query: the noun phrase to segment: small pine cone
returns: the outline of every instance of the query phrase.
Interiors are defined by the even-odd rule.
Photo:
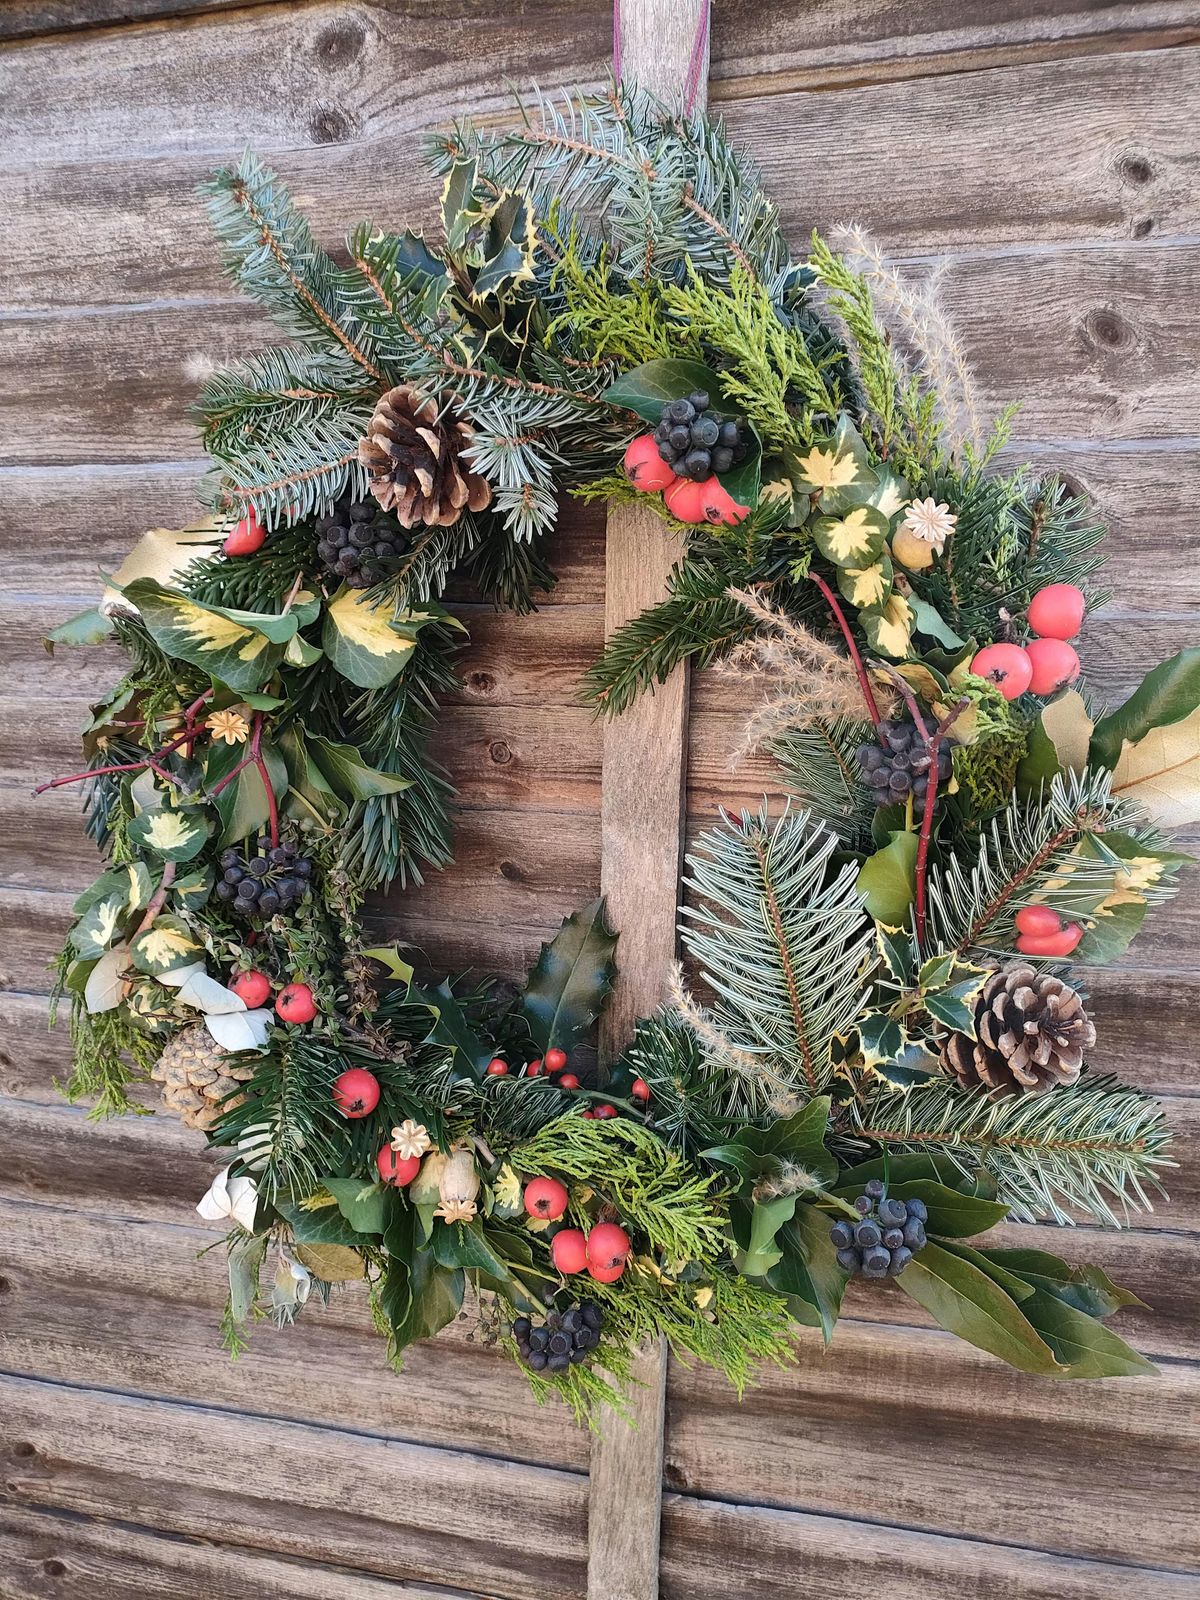
[[[211,1036],[203,1023],[195,1023],[176,1034],[151,1070],[151,1077],[163,1085],[162,1098],[167,1109],[175,1111],[188,1126],[207,1132],[226,1111],[243,1102],[244,1097],[225,1099],[254,1075],[253,1063],[236,1062]]]
[[[1078,1080],[1086,1051],[1095,1041],[1096,1034],[1078,993],[1061,979],[1015,962],[990,976],[976,1004],[976,1041],[962,1034],[952,1034],[942,1046],[942,1067],[966,1089],[984,1088],[992,1101],[1020,1094],[1037,1095]]]
[[[474,436],[469,424],[450,415],[439,418],[437,402],[408,385],[399,385],[379,399],[366,434],[358,446],[358,461],[369,473],[372,492],[384,510],[390,510],[403,526],[448,526],[456,522],[464,509],[480,511],[490,503],[492,490],[486,479],[470,470],[462,456]]]

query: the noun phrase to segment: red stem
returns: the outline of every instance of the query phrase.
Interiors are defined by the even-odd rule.
[[[868,675],[850,629],[838,601],[827,583],[820,575],[810,572],[809,576],[818,587],[830,607],[843,635],[874,727],[878,730],[882,720]]]
[[[107,766],[53,779],[36,787],[32,793],[37,795],[48,790],[101,776],[151,767],[162,776],[169,778],[169,774],[164,773],[155,764],[165,756],[170,754],[196,736],[197,729],[189,728],[182,734],[153,753],[138,761]]]
[[[251,740],[247,756],[209,791],[210,798],[214,798],[245,769],[252,764],[256,767],[263,785],[267,800],[271,845],[273,849],[279,843],[278,806],[265,761],[260,750],[265,718],[261,712],[255,712],[253,719]]]

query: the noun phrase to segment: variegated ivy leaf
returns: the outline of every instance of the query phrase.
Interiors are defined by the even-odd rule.
[[[893,593],[883,606],[876,610],[860,612],[860,622],[872,649],[882,654],[900,658],[908,651],[913,625],[913,612],[903,596]]]
[[[202,947],[199,941],[180,919],[168,916],[159,916],[147,931],[136,936],[131,945],[135,965],[143,972],[156,977],[193,964]]]
[[[147,767],[131,780],[129,786],[129,796],[135,813],[160,810],[167,802],[167,794],[159,785],[154,773]]]
[[[891,521],[908,502],[910,498],[910,488],[905,480],[883,467],[874,468],[877,481],[866,502],[878,509]]]
[[[143,812],[129,824],[128,833],[133,842],[168,861],[182,862],[192,859],[203,848],[208,836],[208,827],[202,816],[193,810],[182,811],[165,808],[159,810]]]
[[[127,907],[124,892],[119,892],[93,904],[86,913],[73,927],[70,934],[70,941],[83,959],[95,959],[104,953],[117,937],[125,921]]]
[[[861,505],[853,507],[840,516],[820,516],[813,524],[814,540],[822,555],[839,567],[863,568],[877,560],[884,553],[889,526],[887,518],[874,507]]]
[[[294,611],[284,615],[243,611],[202,604],[145,578],[130,585],[125,593],[138,607],[153,639],[171,656],[189,662],[233,690],[250,691],[261,688],[282,661],[288,641],[295,635],[300,622]]]
[[[215,879],[214,870],[208,866],[201,866],[176,879],[171,890],[173,902],[181,908],[195,910],[206,904],[211,894]]]
[[[858,609],[878,607],[885,603],[891,593],[893,571],[890,559],[886,554],[868,566],[861,568],[846,567],[838,570],[837,579],[840,593]]]
[[[821,509],[826,512],[837,513],[866,500],[876,486],[878,480],[865,445],[849,416],[843,413],[832,438],[814,441],[812,445],[789,454],[787,464],[792,481],[797,491],[818,496]]]
[[[345,588],[327,606],[322,636],[323,647],[337,671],[358,687],[375,689],[391,682],[404,668],[414,649],[419,628],[435,620],[462,626],[434,603],[394,616],[392,601],[369,600],[366,592]]]
[[[82,916],[100,901],[123,896],[126,910],[131,911],[142,909],[148,903],[154,888],[154,882],[148,867],[142,861],[135,861],[106,871],[74,902],[73,911],[76,916]]]
[[[118,945],[105,952],[93,966],[88,974],[83,993],[85,1006],[90,1015],[111,1011],[121,1004],[125,989],[124,976],[131,963],[130,951],[126,946]]]

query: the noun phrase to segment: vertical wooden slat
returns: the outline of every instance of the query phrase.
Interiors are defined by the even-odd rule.
[[[606,725],[603,744],[601,881],[613,923],[620,933],[620,976],[602,1028],[601,1049],[606,1060],[615,1057],[629,1041],[637,1018],[651,1012],[661,999],[664,974],[677,949],[676,914],[683,839],[689,681],[684,667],[627,713]],[[588,1600],[654,1600],[658,1593],[659,1537],[666,1371],[666,1345],[660,1341],[639,1354],[630,1402],[633,1423],[607,1416],[593,1445],[590,1467]],[[640,84],[669,103],[681,103],[708,0],[622,0],[621,78]],[[677,541],[651,512],[635,506],[614,509],[608,516],[606,554],[606,634],[663,597],[669,572],[681,553]],[[708,61],[706,37],[700,59],[696,104],[703,104]]]

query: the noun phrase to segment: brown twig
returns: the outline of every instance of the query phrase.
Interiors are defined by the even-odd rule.
[[[867,706],[870,719],[878,732],[882,719],[867,672],[844,614],[828,583],[818,574],[810,572],[809,576],[818,587],[830,607],[842,633]]]
[[[144,915],[133,937],[133,942],[151,927],[164,904],[176,874],[176,862],[169,860],[164,863],[163,875],[159,885],[149,901]]]

